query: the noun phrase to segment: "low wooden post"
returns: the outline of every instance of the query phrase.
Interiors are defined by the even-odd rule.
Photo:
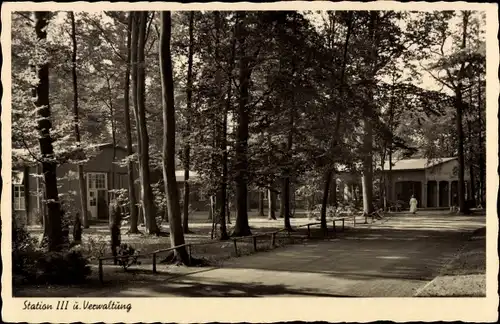
[[[276,232],[272,232],[274,233],[271,233],[271,247],[274,247],[275,246]]]
[[[102,285],[103,282],[103,269],[102,260],[103,259],[99,258],[99,280]]]
[[[310,224],[307,224],[307,237],[310,238]]]
[[[333,232],[336,232],[336,223],[335,225],[336,221],[334,218],[333,223]]]
[[[233,238],[234,248],[236,256],[238,256],[237,242],[236,241],[238,240],[234,239]]]
[[[153,260],[152,258],[153,266],[153,273],[157,273],[156,262],[156,253],[153,253]]]
[[[345,227],[345,220],[343,217],[342,222],[342,231],[344,231]]]
[[[189,260],[189,264],[191,264],[192,260],[192,250],[191,252],[192,248],[190,243],[188,246]]]
[[[257,237],[255,236],[252,237],[253,240],[254,252],[257,252]]]

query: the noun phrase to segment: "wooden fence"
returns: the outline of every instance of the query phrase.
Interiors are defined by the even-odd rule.
[[[157,256],[160,254],[172,251],[184,247],[188,249],[189,261],[191,264],[192,254],[192,247],[196,246],[214,244],[220,243],[220,241],[212,241],[193,243],[187,243],[180,245],[163,249],[161,249],[146,253],[134,255],[133,258],[141,258],[152,257],[152,272],[157,274]],[[285,229],[281,229],[276,231],[256,234],[250,236],[234,237],[229,238],[233,241],[234,250],[237,257],[239,255],[237,242],[252,239],[254,253],[257,252],[257,238],[265,237],[269,236],[271,248],[276,247],[276,238],[279,233],[283,232],[287,232],[287,236],[291,237],[291,231]],[[124,261],[132,256],[105,256],[98,259],[99,265],[98,263],[99,279],[102,284],[103,282],[103,261],[108,260],[118,260],[122,259]],[[312,223],[309,223],[297,226],[295,228],[307,227],[307,238],[311,238],[311,227],[321,225],[321,222],[316,222]],[[349,217],[342,217],[338,218],[334,218],[332,222],[334,236],[337,230],[336,227],[336,222],[342,222],[342,230],[345,230],[345,220]],[[324,232],[324,236],[328,236],[328,226]]]

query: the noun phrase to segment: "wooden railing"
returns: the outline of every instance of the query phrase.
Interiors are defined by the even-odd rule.
[[[152,272],[157,274],[157,255],[163,253],[173,251],[183,247],[186,247],[188,251],[189,263],[191,263],[192,257],[192,247],[196,246],[214,244],[220,243],[220,241],[207,241],[205,242],[189,243],[145,253],[133,255],[134,256],[106,256],[98,258],[98,263],[99,279],[102,284],[103,282],[103,261],[110,260],[121,260],[123,261],[131,257],[138,258],[152,257]],[[276,238],[279,233],[286,231],[289,238],[291,235],[291,231],[285,228],[271,232],[260,233],[248,236],[236,237],[232,237],[228,240],[233,240],[234,251],[236,256],[239,256],[237,242],[252,239],[253,247],[254,252],[257,252],[257,238],[262,237],[270,236],[270,245],[273,249],[276,245]],[[321,225],[321,222],[316,222],[295,226],[295,228],[307,227],[307,238],[311,238],[311,227]],[[342,230],[344,230],[345,219],[349,217],[339,217],[333,219],[333,233],[336,234],[336,227],[335,223],[338,221],[342,221]],[[323,231],[324,235],[328,235],[328,227]]]

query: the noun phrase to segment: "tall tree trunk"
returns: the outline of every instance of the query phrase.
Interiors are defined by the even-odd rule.
[[[247,202],[248,189],[247,180],[247,175],[248,159],[247,155],[249,128],[249,114],[248,109],[249,91],[251,72],[246,51],[246,46],[245,41],[246,37],[245,18],[245,12],[238,12],[239,19],[237,31],[240,55],[239,64],[239,80],[240,88],[237,115],[236,150],[235,148],[236,158],[236,207],[237,212],[234,230],[232,236],[244,236],[251,235],[251,233],[248,221]]]
[[[328,201],[329,205],[337,207],[337,185],[336,178],[334,173],[332,173],[332,179],[330,185],[330,189]]]
[[[283,210],[284,216],[284,228],[289,229],[287,230],[292,230],[290,219],[291,214],[290,209],[290,176],[288,170],[287,170],[283,179],[283,192],[284,190],[283,198],[284,212]]]
[[[482,207],[484,204],[485,195],[484,197],[485,190],[485,167],[486,169],[485,163],[483,146],[482,127],[483,129],[482,116],[482,100],[481,79],[479,75],[478,80],[478,96],[477,100],[478,114],[477,113],[479,125],[478,136],[478,149],[479,179],[480,184],[479,197],[479,201]]]
[[[62,232],[62,213],[58,193],[56,169],[57,171],[57,165],[54,159],[53,140],[50,133],[52,128],[51,117],[51,111],[49,103],[49,64],[46,62],[39,66],[36,66],[37,74],[39,81],[33,92],[37,109],[40,152],[42,156],[42,171],[44,175],[45,188],[45,192],[48,214],[44,226],[47,230],[48,247],[49,251],[57,251],[61,249],[63,241]],[[38,40],[42,43],[47,39],[47,32],[49,12],[39,11],[35,13],[35,32]]]
[[[138,169],[140,184],[140,204],[140,209],[137,207],[137,222],[144,222],[143,202],[142,200],[144,187],[143,183],[142,166],[141,168],[142,161],[141,157],[143,148],[142,147],[141,133],[140,126],[138,101],[138,81],[137,77],[138,67],[137,56],[139,28],[139,12],[133,10],[130,14],[132,15],[131,42],[131,87],[133,107],[134,116],[136,128],[137,142]],[[139,215],[143,216],[139,219]],[[134,222],[133,218],[130,222]]]
[[[141,143],[140,166],[141,170],[142,202],[144,216],[146,223],[146,229],[149,234],[159,234],[159,229],[156,222],[156,209],[153,192],[152,193],[149,165],[149,138],[147,128],[145,105],[145,59],[144,54],[145,42],[146,24],[148,12],[144,11],[139,13],[139,31],[137,49],[137,91],[139,128],[141,135],[140,139]],[[175,170],[175,163],[173,167]]]
[[[171,38],[171,13],[168,11],[161,11],[161,22],[159,54],[161,77],[162,92],[163,120],[164,127],[163,132],[163,174],[167,199],[167,205],[169,218],[171,246],[179,246],[185,243],[182,227],[181,213],[175,171],[175,118],[174,95],[174,87],[170,46]],[[174,251],[174,255],[177,260],[185,264],[189,264],[189,257],[184,245]]]
[[[192,106],[192,88],[193,82],[192,78],[194,43],[194,11],[191,11],[189,18],[189,39],[188,62],[187,80],[186,99],[186,111],[187,116],[186,121],[187,122],[186,129],[187,134],[185,139],[184,154],[184,190],[183,213],[183,229],[184,233],[190,233],[188,217],[189,215],[190,193],[189,175],[190,165],[190,146],[188,137],[190,136],[191,130],[191,121],[190,121]]]
[[[458,170],[458,201],[460,213],[466,212],[465,205],[465,192],[464,188],[465,180],[464,174],[465,174],[464,144],[464,137],[462,117],[463,117],[463,110],[462,91],[459,86],[456,91],[456,99],[455,103],[456,113],[456,127],[458,135],[458,161],[459,165]]]
[[[231,225],[230,212],[230,202],[228,188],[228,150],[227,145],[228,116],[232,110],[232,76],[235,65],[236,45],[237,37],[236,30],[233,30],[233,34],[231,46],[231,53],[228,64],[229,68],[228,68],[226,77],[227,79],[227,92],[225,109],[223,119],[223,124],[222,128],[223,130],[221,146],[222,146],[222,167],[221,194],[223,194],[223,206],[225,206],[225,210],[227,215],[227,223]]]
[[[333,172],[333,170],[332,169],[328,169],[325,174],[324,179],[324,185],[321,210],[320,217],[321,227],[324,231],[325,230],[327,229],[326,218],[326,209],[328,201],[329,192],[330,184]]]
[[[350,38],[352,31],[352,12],[349,16],[347,27],[346,36],[343,48],[343,57],[342,61],[341,70],[339,92],[339,97],[343,99],[344,93],[345,73],[347,64],[348,56],[348,47]],[[329,191],[330,185],[331,180],[335,166],[330,167],[326,170],[324,182],[324,187],[322,203],[320,216],[321,222],[321,227],[324,231],[327,229],[326,220],[326,207],[328,200]],[[332,150],[336,148],[338,144],[340,135],[341,117],[341,111],[339,108],[336,113],[336,117],[334,133],[334,137],[331,146]],[[336,196],[336,185],[333,189]],[[332,79],[336,78],[332,74]]]
[[[219,10],[214,12],[216,32],[215,57],[217,62],[218,61],[216,78],[218,97],[218,103],[222,116],[222,122],[217,121],[217,132],[218,146],[222,154],[219,161],[222,166],[217,194],[216,205],[216,213],[220,225],[221,235],[220,240],[226,240],[229,238],[226,226],[226,209],[227,187],[227,176],[228,172],[227,167],[227,119],[228,109],[227,100],[224,102],[223,95],[224,91],[222,78],[223,72],[219,62],[223,61],[222,60],[219,49],[220,45],[221,19]],[[229,87],[232,79],[228,79],[228,80]]]
[[[130,67],[133,62],[131,62],[131,43],[133,19],[133,15],[130,11],[128,18],[127,43],[127,62],[125,74],[124,93],[124,119],[126,138],[126,144],[128,160],[127,165],[128,192],[130,216],[130,224],[129,233],[138,233],[138,216],[136,192],[135,188],[134,165],[133,161],[129,158],[133,155],[132,140],[132,135],[130,117],[130,105],[129,101],[130,89]]]
[[[455,91],[456,124],[456,130],[458,134],[458,141],[457,145],[458,155],[458,161],[459,165],[458,170],[458,201],[460,213],[467,213],[465,202],[465,181],[464,177],[465,171],[464,144],[463,117],[463,90],[462,79],[465,68],[465,63],[463,63],[459,72],[459,81]],[[469,23],[469,13],[463,10],[463,22],[462,41],[461,48],[464,49],[466,48],[468,21]]]
[[[77,75],[77,50],[76,27],[74,12],[70,10],[69,15],[71,22],[72,30],[71,34],[73,51],[72,54],[72,69],[73,91],[73,107],[74,129],[76,144],[81,150],[81,142],[79,126],[78,92]],[[78,178],[80,193],[80,198],[82,221],[83,228],[89,228],[89,224],[87,208],[87,191],[83,168],[82,164],[78,162],[77,167]],[[83,151],[79,151],[82,155],[81,158],[83,158]]]
[[[372,41],[370,57],[370,69],[373,70],[369,72],[367,86],[367,102],[364,103],[363,112],[363,127],[364,131],[363,144],[363,173],[362,177],[363,205],[364,213],[369,214],[373,212],[373,159],[372,155],[373,135],[372,123],[374,110],[373,103],[374,97],[375,75],[375,69],[377,57],[376,36],[378,27],[377,24],[378,12],[372,10],[370,19],[369,28],[370,38]]]
[[[468,198],[468,200],[472,200],[474,205],[475,205],[476,201],[475,196],[476,196],[476,192],[474,166],[474,161],[473,157],[474,157],[472,141],[472,128],[470,120],[468,123],[468,129],[469,151],[469,167],[470,179],[471,197]]]
[[[290,167],[287,166],[283,172],[283,181],[284,181],[282,193],[283,202],[282,203],[284,207],[283,211],[284,223],[284,227],[289,230],[293,229],[292,228],[290,222],[291,213],[290,210],[290,171]],[[286,155],[290,157],[293,145],[293,139],[295,123],[295,119],[296,107],[294,89],[292,89],[291,94],[291,108],[289,124],[289,129],[286,147]],[[295,66],[295,62],[292,61],[292,75],[294,75],[296,70]]]
[[[271,190],[273,189],[269,189],[268,192],[268,208],[269,206],[268,213],[268,219],[271,220],[276,220],[275,210],[276,208],[276,204],[275,193]]]
[[[106,76],[107,85],[109,97],[110,120],[111,125],[112,141],[112,154],[111,177],[110,186],[114,191],[115,187],[115,178],[116,170],[115,166],[116,158],[116,126],[114,117],[113,96],[109,76]],[[111,197],[114,201],[115,197],[114,193]]]
[[[391,88],[391,95],[389,105],[389,129],[391,136],[388,143],[387,148],[388,152],[387,152],[389,164],[389,168],[387,172],[384,180],[386,183],[385,195],[386,199],[385,204],[389,196],[389,200],[393,200],[392,193],[392,162],[393,140],[393,133],[394,111],[394,99],[395,79],[394,75],[393,78]],[[383,167],[385,164],[385,156],[382,163]]]
[[[264,198],[265,194],[264,191],[260,190],[259,191],[259,199],[258,212],[258,216],[264,216]]]

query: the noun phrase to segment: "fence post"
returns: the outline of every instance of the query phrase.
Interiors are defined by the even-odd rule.
[[[346,230],[345,229],[345,219],[342,219],[342,231]]]
[[[307,224],[307,237],[310,238],[310,224]]]
[[[189,264],[191,264],[192,260],[191,244],[188,245],[189,260]]]
[[[103,259],[99,258],[99,280],[102,285],[103,282],[103,269],[102,260]]]
[[[272,233],[271,234],[271,247],[274,247],[275,245],[276,233],[274,232]]]
[[[156,253],[153,253],[153,261],[152,259],[153,263],[153,273],[157,273],[156,264]]]
[[[336,232],[336,223],[335,225],[336,222],[334,218],[333,223],[333,232]]]
[[[236,239],[233,239],[234,247],[236,256],[238,256],[237,244]]]
[[[257,250],[257,237],[255,236],[254,235],[252,239],[253,239],[254,252],[258,251]]]

